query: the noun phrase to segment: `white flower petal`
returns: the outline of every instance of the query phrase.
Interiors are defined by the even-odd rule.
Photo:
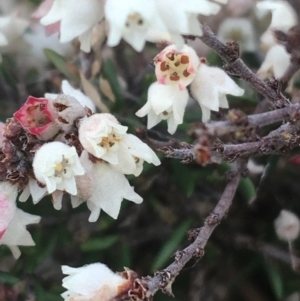
[[[78,268],[73,268],[66,266],[62,266],[62,273],[70,275],[63,279],[63,285],[68,291],[61,296],[66,300],[70,300],[67,296],[74,296],[74,298],[70,298],[75,301],[84,300],[97,300],[108,301],[113,299],[117,295],[118,291],[118,287],[122,285],[126,280],[119,275],[113,272],[103,264],[99,263],[95,263]]]

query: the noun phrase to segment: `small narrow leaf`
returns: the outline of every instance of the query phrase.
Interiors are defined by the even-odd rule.
[[[50,49],[47,48],[43,50],[45,55],[52,64],[63,74],[69,79],[78,82],[79,79],[78,74],[78,70],[76,66],[69,62],[62,56],[54,51]]]

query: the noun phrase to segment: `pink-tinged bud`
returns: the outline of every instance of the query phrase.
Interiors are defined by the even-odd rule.
[[[184,45],[181,51],[177,51],[175,45],[171,45],[167,47],[154,58],[155,70],[156,75],[158,83],[165,85],[178,85],[179,90],[182,90],[193,81],[198,67],[200,62],[198,57],[194,49],[186,45]]]
[[[51,138],[58,132],[59,128],[55,122],[55,112],[52,105],[51,101],[45,98],[37,98],[29,96],[27,100],[23,106],[18,111],[14,113],[14,116],[25,130],[43,140],[47,140]]]

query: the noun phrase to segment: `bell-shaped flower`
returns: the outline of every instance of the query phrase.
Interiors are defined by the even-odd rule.
[[[291,58],[290,54],[286,51],[285,47],[281,45],[273,45],[275,46],[271,47],[267,53],[263,63],[257,72],[257,75],[262,79],[264,79],[270,76],[274,76],[276,79],[280,79],[288,68],[291,62]]]
[[[88,5],[86,0],[80,0],[76,1],[70,0],[55,0],[50,10],[46,15],[42,17],[40,21],[42,25],[48,26],[60,22],[60,39],[61,43],[69,42],[74,39],[78,37],[81,43],[81,50],[88,52],[90,51],[91,43],[91,36],[93,27],[104,17],[103,0],[89,0]]]
[[[96,107],[92,100],[84,94],[78,89],[73,88],[67,80],[63,80],[62,82],[61,89],[63,94],[67,96],[70,96],[76,99],[84,109],[86,107],[89,109],[94,113],[96,111]],[[46,93],[45,98],[55,101],[60,94]]]
[[[177,1],[175,5],[173,0],[155,0],[157,7],[159,13],[165,23],[172,40],[175,45],[179,49],[183,46],[184,42],[182,35],[189,35],[202,36],[202,29],[197,17],[198,14],[206,15],[207,16],[217,14],[221,8],[219,4],[211,2],[207,0],[197,1],[199,0],[193,0]],[[223,1],[217,1],[221,3],[225,3],[228,1]]]
[[[255,32],[254,28],[251,22],[248,18],[229,17],[224,20],[219,26],[218,35],[219,39],[223,42],[232,41],[232,40],[238,43],[240,48],[240,52],[252,52],[256,51],[257,47]]]
[[[272,20],[270,25],[269,28],[274,29],[282,30],[283,31],[287,31],[298,23],[297,19],[297,15],[293,8],[292,7],[287,1],[279,0],[275,1],[271,0],[265,0],[257,3],[257,9],[262,11],[267,10],[271,11],[272,15]]]
[[[33,164],[34,173],[37,180],[46,186],[49,194],[57,190],[65,191],[76,196],[77,192],[75,176],[82,175],[84,174],[84,170],[80,163],[78,155],[74,146],[71,147],[61,142],[51,142],[43,145],[36,153],[34,157]]]
[[[150,27],[164,32],[166,28],[156,9],[155,0],[150,0],[146,1],[142,0],[129,0],[125,1],[113,0],[106,0],[105,5],[105,16],[109,23],[108,46],[117,46],[122,38],[134,48],[135,50],[140,52],[143,48],[145,44],[147,31]]]
[[[59,128],[55,122],[56,114],[51,102],[45,98],[36,98],[32,96],[29,96],[25,103],[18,111],[14,113],[14,116],[25,130],[43,140],[47,140],[53,137],[59,130]]]
[[[300,223],[299,219],[295,214],[291,212],[286,210],[282,210],[279,215],[276,219],[274,223],[276,233],[279,239],[290,242],[294,241],[299,235],[300,227]]]
[[[120,171],[125,174],[129,174],[140,175],[143,160],[156,165],[161,163],[153,151],[144,143],[138,138],[131,135],[127,134],[127,127],[120,125],[116,118],[110,114],[103,113],[101,114],[95,114],[89,117],[82,119],[79,129],[79,139],[84,149],[97,158],[101,159],[115,166]]]
[[[211,111],[219,111],[219,108],[228,108],[228,102],[225,94],[230,94],[236,96],[240,96],[244,94],[244,90],[239,87],[226,73],[226,72],[219,68],[207,66],[205,63],[202,63],[198,69],[197,74],[195,78],[190,87],[192,95],[199,103],[202,111],[202,122],[207,122],[210,118]]]
[[[122,143],[122,148],[125,148],[127,152],[131,155],[135,163],[135,168],[132,174],[136,176],[140,175],[143,169],[143,164],[145,160],[148,163],[154,164],[156,166],[160,165],[161,163],[159,159],[153,150],[146,144],[134,135],[130,134],[128,134],[124,136]],[[116,168],[121,172],[125,174],[128,174],[127,170],[122,168],[117,165]]]
[[[100,214],[101,209],[115,219],[117,218],[120,210],[121,204],[124,198],[138,204],[139,204],[144,200],[133,190],[124,174],[115,169],[110,165],[104,162],[93,163],[89,160],[87,151],[83,151],[80,160],[85,169],[86,174],[82,176],[76,177],[76,181],[78,192],[76,196],[71,196],[73,208],[79,206],[82,202],[87,201],[87,205],[91,212],[89,219],[90,223],[97,220]]]
[[[16,200],[18,192],[17,187],[12,185],[7,182],[1,182],[0,185],[0,245],[7,245],[11,250],[15,258],[19,257],[21,253],[18,246],[34,246],[35,244],[30,234],[26,229],[26,225],[40,222],[40,217],[26,213],[16,207]]]
[[[193,48],[185,44],[180,51],[177,51],[175,45],[170,45],[163,49],[154,59],[155,68],[155,72],[157,80],[160,84],[167,85],[174,85],[178,86],[179,90],[182,90],[188,85],[192,82],[195,77],[197,69],[200,63],[199,58]]]
[[[101,263],[94,263],[78,268],[74,268],[67,266],[62,266],[62,272],[68,276],[63,279],[62,286],[68,290],[61,295],[65,301],[90,301],[95,300],[108,301],[115,300],[117,296],[121,295],[129,289],[133,279],[127,279],[118,274],[113,272],[105,265]]]
[[[183,118],[185,110],[189,97],[187,89],[178,90],[176,86],[172,85],[162,85],[156,82],[149,87],[148,94],[147,102],[139,111],[135,112],[138,117],[143,117],[147,115],[147,128],[149,129],[153,127],[158,124],[162,120],[167,120],[168,126],[168,131],[170,134],[174,134],[179,124],[183,123]]]

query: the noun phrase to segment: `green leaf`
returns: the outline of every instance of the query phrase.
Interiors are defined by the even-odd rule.
[[[12,275],[8,273],[4,272],[1,272],[0,270],[0,283],[5,283],[7,284],[14,285],[20,281],[17,277],[15,277]]]
[[[272,266],[268,264],[265,264],[265,268],[268,275],[269,280],[274,293],[278,300],[281,300],[283,296],[283,282],[281,277],[278,271]]]
[[[182,190],[186,195],[187,197],[191,196],[194,191],[196,183],[200,180],[207,177],[210,173],[211,172],[207,169],[199,167],[195,170],[191,169],[188,165],[185,165],[181,163],[177,160],[173,160],[172,165],[172,172],[174,179]]]
[[[108,59],[109,60],[105,60],[103,64],[103,74],[104,78],[108,80],[111,87],[112,91],[116,98],[116,101],[114,105],[114,110],[118,110],[122,109],[123,105],[123,99],[120,85],[119,84],[118,77],[117,73],[115,69],[112,61]]]
[[[256,197],[256,189],[253,183],[250,178],[242,178],[240,181],[238,188],[238,190],[241,194],[244,199],[249,203],[251,203]]]
[[[109,236],[103,237],[101,238],[91,239],[81,245],[81,249],[83,252],[87,252],[103,250],[109,248],[119,240],[119,236],[117,235],[111,235]]]
[[[79,75],[77,71],[76,67],[66,60],[65,58],[54,51],[50,49],[46,48],[45,50],[44,48],[44,53],[48,60],[63,74],[69,79],[73,80],[74,81],[79,82]]]
[[[155,259],[153,264],[151,268],[154,271],[163,267],[163,266],[174,253],[177,249],[180,243],[185,236],[187,232],[191,225],[191,220],[186,220],[180,224],[177,228],[174,233],[171,237],[164,245],[160,251]]]

